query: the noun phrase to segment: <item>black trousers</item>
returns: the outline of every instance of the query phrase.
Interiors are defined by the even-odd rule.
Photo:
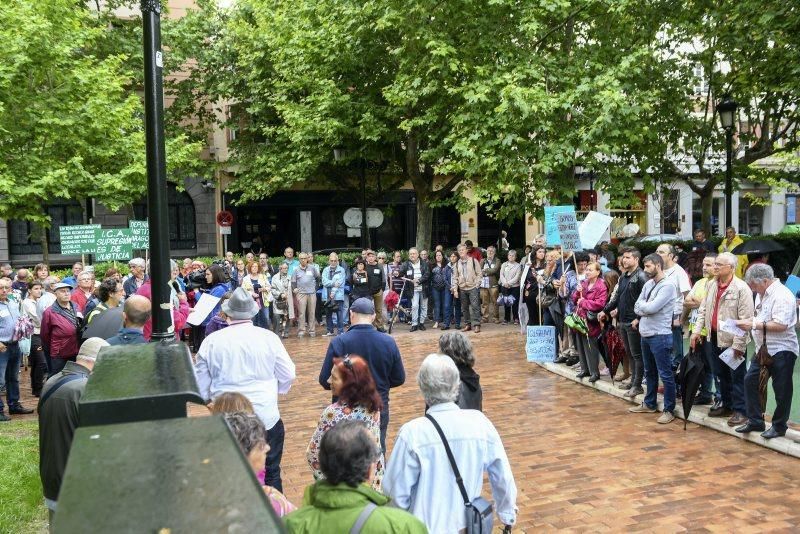
[[[285,431],[282,419],[279,419],[272,428],[267,430],[266,437],[270,449],[266,456],[265,475],[265,485],[270,486],[281,492],[283,492],[280,466],[284,447]]]
[[[33,334],[31,338],[31,345],[29,357],[30,377],[31,381],[32,393],[36,397],[40,396],[42,388],[48,374],[48,363],[41,342],[41,338],[39,334]]]

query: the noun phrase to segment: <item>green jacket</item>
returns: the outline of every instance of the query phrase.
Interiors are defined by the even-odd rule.
[[[363,484],[354,488],[344,483],[333,486],[325,480],[321,480],[306,488],[302,507],[283,518],[289,533],[307,534],[316,534],[321,532],[340,533],[348,533],[369,501],[378,505],[364,525],[362,532],[371,534],[396,533],[423,534],[428,532],[424,524],[418,519],[404,510],[387,506],[391,499]]]

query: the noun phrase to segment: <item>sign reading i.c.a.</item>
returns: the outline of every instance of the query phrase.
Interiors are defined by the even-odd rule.
[[[96,261],[121,260],[131,259],[133,251],[131,233],[130,228],[115,228],[113,229],[95,229],[95,236],[96,246],[95,257]]]

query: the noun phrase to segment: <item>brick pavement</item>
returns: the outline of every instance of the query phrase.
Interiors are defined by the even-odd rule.
[[[669,425],[657,425],[656,416],[627,414],[628,403],[574,383],[525,361],[523,337],[509,327],[486,325],[480,334],[469,334],[475,346],[484,395],[484,410],[503,438],[517,482],[519,514],[517,532],[561,529],[604,532],[621,530],[675,532],[687,530],[714,532],[794,531],[800,523],[800,461],[692,424],[685,433],[679,420]],[[303,490],[311,479],[304,452],[320,413],[331,398],[318,384],[317,377],[329,338],[288,339],[285,345],[297,365],[298,379],[289,394],[279,402],[287,433],[283,465],[286,496],[299,505]],[[415,375],[423,358],[437,348],[438,331],[429,330],[412,334],[401,324],[396,335],[407,370],[407,384],[392,391],[389,449],[401,424],[422,414],[424,404],[416,386]],[[34,405],[25,379],[22,392],[28,406]]]

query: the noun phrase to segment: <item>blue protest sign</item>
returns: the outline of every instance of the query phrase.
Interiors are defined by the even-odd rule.
[[[556,349],[555,336],[555,326],[528,326],[527,330],[526,349],[527,361],[532,362],[552,362],[555,358]]]
[[[548,247],[561,244],[556,217],[557,213],[574,212],[574,206],[570,205],[565,205],[563,206],[545,206],[545,228],[546,242]]]

